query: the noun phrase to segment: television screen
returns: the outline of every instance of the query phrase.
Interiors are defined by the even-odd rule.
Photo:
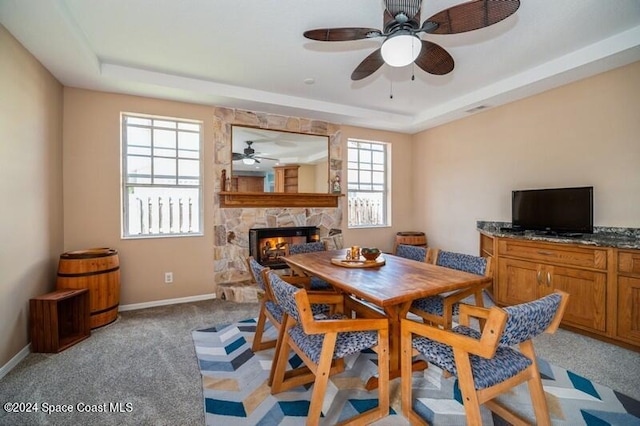
[[[516,229],[545,231],[559,233],[593,233],[593,187],[578,187],[573,188],[538,189],[534,190],[515,190],[512,194],[512,226]]]

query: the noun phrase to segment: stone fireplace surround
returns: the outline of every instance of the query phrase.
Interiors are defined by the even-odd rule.
[[[311,226],[318,226],[321,239],[328,238],[329,230],[341,228],[342,216],[342,198],[338,198],[338,208],[220,208],[220,195],[222,170],[231,171],[231,125],[243,125],[269,129],[329,136],[329,178],[333,179],[341,174],[343,156],[340,129],[338,125],[314,120],[218,107],[214,113],[214,131],[213,135],[214,151],[214,269],[215,291],[219,296],[228,298],[234,291],[226,291],[222,294],[221,288],[237,287],[235,300],[254,300],[253,289],[242,290],[251,280],[246,264],[246,259],[249,254],[249,228],[261,228]],[[329,182],[326,190],[329,192]]]

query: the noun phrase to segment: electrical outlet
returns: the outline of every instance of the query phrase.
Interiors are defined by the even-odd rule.
[[[168,284],[173,282],[173,273],[171,272],[165,272],[165,283],[167,283]]]

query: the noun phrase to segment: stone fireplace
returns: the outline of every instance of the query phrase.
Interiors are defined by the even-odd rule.
[[[251,282],[251,278],[245,260],[250,254],[249,234],[251,229],[272,228],[307,227],[317,228],[319,239],[328,240],[330,249],[333,241],[329,235],[330,229],[341,229],[343,198],[339,199],[337,208],[290,207],[248,208],[221,208],[218,192],[224,187],[221,183],[222,170],[231,170],[231,125],[242,125],[301,133],[319,134],[329,136],[329,178],[340,176],[342,167],[342,153],[341,134],[339,126],[327,122],[219,107],[215,109],[213,141],[214,145],[214,165],[213,169],[214,189],[214,268],[216,293],[223,298],[221,286],[228,288],[232,286],[241,287]],[[248,289],[245,294],[236,299],[253,300]]]

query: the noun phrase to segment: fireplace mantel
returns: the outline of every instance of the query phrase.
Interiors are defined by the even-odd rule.
[[[254,192],[219,192],[221,208],[239,208],[243,207],[248,208],[281,207],[315,207],[334,208],[338,207],[338,200],[343,194],[300,193]]]

